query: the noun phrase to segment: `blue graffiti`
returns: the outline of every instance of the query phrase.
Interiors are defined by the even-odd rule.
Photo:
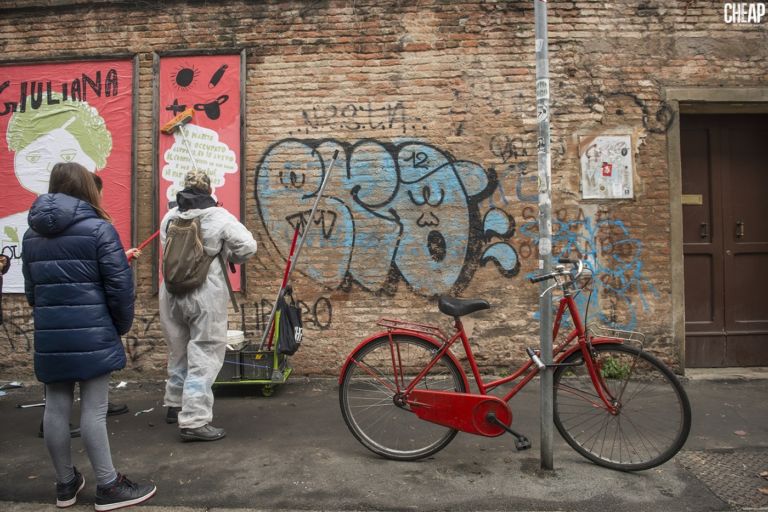
[[[285,139],[268,148],[256,171],[256,198],[260,215],[270,237],[282,257],[286,258],[294,228],[304,231],[309,221],[309,214],[334,151],[339,150],[339,165],[334,169],[313,221],[318,227],[308,231],[305,250],[312,255],[301,262],[297,269],[328,288],[347,287],[353,282],[372,292],[393,293],[398,281],[403,280],[414,292],[427,296],[459,292],[468,284],[478,266],[493,261],[503,276],[512,276],[520,272],[517,252],[507,242],[515,233],[514,219],[494,207],[481,219],[479,204],[491,195],[497,186],[496,173],[470,161],[459,160],[429,144],[411,140],[388,143],[366,139],[350,145],[332,140]]]
[[[582,311],[596,311],[599,322],[615,329],[633,330],[637,325],[637,311],[632,296],[638,296],[644,311],[648,308],[647,295],[658,296],[657,290],[643,274],[642,252],[643,248],[641,240],[632,237],[629,230],[621,220],[610,219],[593,222],[589,217],[571,221],[553,221],[553,248],[552,259],[554,263],[559,258],[577,256],[587,261],[587,266],[592,273],[595,293],[577,295],[576,301]],[[622,310],[627,312],[628,317],[619,319],[615,314],[608,314],[600,304],[600,296],[624,303]],[[520,234],[531,239],[538,245],[538,225],[536,221],[530,221],[520,226]]]
[[[524,193],[523,188],[526,183],[535,191],[537,191],[538,185],[538,176],[532,175],[525,176],[525,174],[521,173],[516,182],[516,194],[520,202],[536,202],[538,199],[538,193]]]

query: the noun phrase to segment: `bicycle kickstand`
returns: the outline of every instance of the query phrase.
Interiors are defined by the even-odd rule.
[[[491,423],[499,426],[509,433],[515,437],[515,446],[518,451],[526,450],[531,448],[531,444],[528,438],[524,435],[517,432],[513,430],[498,419],[495,414],[491,412],[486,416],[486,420]]]

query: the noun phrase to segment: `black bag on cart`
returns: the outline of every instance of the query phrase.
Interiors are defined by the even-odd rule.
[[[293,297],[291,288],[287,287],[284,294],[279,298],[277,311],[275,315],[275,333],[277,349],[279,354],[292,355],[299,349],[303,335],[303,329],[300,309],[297,305]],[[290,298],[290,304],[286,300],[286,296]]]

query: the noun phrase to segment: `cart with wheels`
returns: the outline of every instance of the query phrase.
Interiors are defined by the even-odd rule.
[[[338,154],[336,150],[321,184],[303,233],[300,233],[300,225],[295,228],[284,272],[283,279],[261,339],[259,343],[248,343],[244,336],[245,324],[243,317],[242,324],[242,331],[228,331],[228,347],[223,366],[213,385],[256,385],[261,395],[267,397],[274,395],[276,386],[286,382],[292,371],[289,360],[289,356],[279,353],[275,325],[276,312],[280,301],[290,290],[290,276],[295,266],[309,230],[314,223],[313,218]]]

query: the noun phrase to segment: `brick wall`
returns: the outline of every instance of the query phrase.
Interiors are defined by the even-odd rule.
[[[292,361],[297,374],[336,375],[344,356],[362,339],[377,330],[374,321],[382,315],[450,325],[436,310],[434,296],[443,292],[490,299],[494,308],[469,320],[481,366],[500,371],[524,357],[523,346],[538,344],[537,291],[524,277],[537,268],[536,131],[533,2],[514,1],[389,1],[321,2],[21,0],[0,6],[0,46],[3,62],[126,54],[138,54],[137,192],[142,201],[154,199],[152,121],[153,51],[246,49],[246,207],[243,219],[260,243],[257,257],[246,265],[247,292],[240,297],[245,316],[229,315],[232,329],[244,322],[248,335],[257,339],[280,281],[285,261],[257,205],[256,174],[263,159],[289,138],[311,146],[325,140],[343,151],[328,191],[351,217],[339,216],[334,247],[305,247],[293,282],[305,309],[305,344]],[[555,254],[570,245],[601,261],[594,315],[650,334],[650,348],[677,366],[677,349],[671,333],[669,180],[666,157],[671,110],[662,97],[665,86],[759,86],[768,83],[765,25],[725,25],[721,2],[698,0],[551,2],[549,12]],[[579,139],[610,133],[632,134],[635,172],[633,200],[581,200]],[[166,351],[158,321],[149,257],[137,262],[137,320],[125,342],[131,358],[124,377],[162,376]],[[6,324],[0,331],[0,379],[31,377],[31,313],[20,296],[3,296]],[[424,157],[468,162],[447,167],[438,180],[398,184],[393,162],[415,166]],[[430,186],[432,203],[442,186],[447,201],[429,212],[406,201],[408,191],[423,199],[423,186]],[[373,159],[367,179],[346,179],[347,158]],[[138,210],[138,240],[143,240],[156,229],[149,209]],[[396,242],[391,210],[405,226],[396,253],[392,248]],[[353,191],[376,207],[354,210]],[[417,249],[429,238],[438,254],[425,256]],[[491,231],[506,221],[511,229]],[[277,213],[291,205],[272,204]]]

